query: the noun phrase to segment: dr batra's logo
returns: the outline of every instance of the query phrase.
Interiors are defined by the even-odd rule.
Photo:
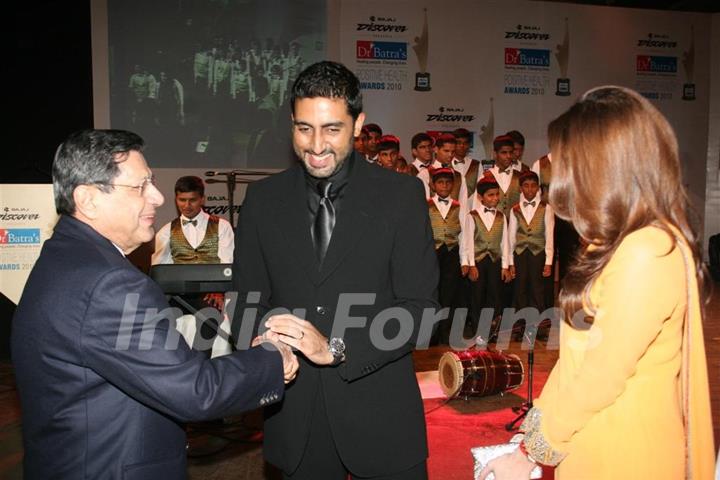
[[[550,64],[550,50],[544,49],[505,48],[504,61],[505,65],[512,66],[539,67],[549,68]]]
[[[14,229],[0,229],[0,244],[7,245],[30,244],[40,244],[40,229],[35,228],[21,229]]]
[[[364,60],[392,60],[407,61],[407,43],[403,42],[385,42],[363,41],[356,41],[356,58]]]
[[[639,73],[665,73],[672,74],[677,73],[677,57],[661,56],[637,55],[636,60],[636,71]]]

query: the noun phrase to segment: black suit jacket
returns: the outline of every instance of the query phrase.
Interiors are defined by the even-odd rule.
[[[161,289],[127,260],[113,244],[83,222],[62,215],[51,239],[46,242],[26,285],[12,323],[12,353],[22,409],[25,479],[178,479],[186,477],[186,438],[182,422],[218,418],[269,403],[281,397],[284,389],[281,358],[277,352],[258,348],[211,360],[202,353],[190,350],[174,329],[175,313],[170,311]]]
[[[350,471],[360,476],[374,476],[404,470],[422,461],[428,456],[423,408],[410,354],[414,347],[424,309],[436,309],[437,264],[422,183],[417,179],[380,168],[355,157],[340,211],[322,268],[318,265],[312,244],[304,170],[300,164],[249,186],[236,233],[234,280],[240,301],[233,323],[233,332],[241,344],[249,342],[253,326],[249,309],[256,309],[260,317],[272,309],[285,308],[310,321],[328,338],[335,336],[345,338],[347,361],[336,367],[317,367],[302,359],[298,378],[287,388],[284,402],[266,409],[264,456],[288,473],[297,469],[306,444],[316,395],[323,393],[330,426],[341,458]],[[379,313],[393,307],[399,308],[389,316],[403,316],[403,329],[397,321],[372,321]],[[387,339],[385,343],[371,340],[373,336]],[[430,337],[430,323],[423,337]]]

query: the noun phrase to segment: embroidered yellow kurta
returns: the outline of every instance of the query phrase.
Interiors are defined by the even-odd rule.
[[[646,227],[627,236],[591,288],[590,299],[597,312],[591,329],[580,330],[563,322],[560,333],[560,357],[535,405],[541,416],[539,432],[552,449],[566,455],[555,470],[557,480],[602,479],[684,479],[688,464],[694,479],[709,480],[713,475],[714,455],[705,354],[694,263],[686,245],[681,245],[690,263],[689,286],[686,281],[686,266],[679,248],[671,249],[671,239],[661,228]],[[690,463],[686,462],[684,415],[682,390],[685,384],[681,370],[682,365],[689,365],[689,409]],[[689,314],[690,338],[683,340],[685,314],[688,307],[688,290],[690,294]]]

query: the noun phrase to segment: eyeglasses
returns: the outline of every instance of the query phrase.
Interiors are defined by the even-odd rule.
[[[154,175],[144,178],[141,184],[137,185],[118,184],[114,183],[96,182],[97,185],[101,185],[113,187],[123,187],[133,189],[138,192],[138,194],[142,196],[147,192],[147,188],[151,185],[156,186],[156,179]]]

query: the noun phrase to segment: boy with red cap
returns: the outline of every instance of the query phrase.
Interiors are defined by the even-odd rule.
[[[377,164],[382,167],[391,170],[397,171],[398,167],[400,143],[399,138],[393,135],[383,135],[378,142],[378,151]]]
[[[501,282],[509,282],[511,278],[509,271],[509,249],[508,232],[505,216],[497,208],[501,189],[489,171],[478,181],[475,206],[466,217],[464,227],[463,255],[466,261],[463,265],[462,272],[470,281],[470,314],[469,325],[473,335],[487,335],[486,340],[491,343],[496,340],[499,326],[499,317],[501,310]],[[489,331],[482,328],[478,331],[478,324],[483,308],[493,308],[492,322]]]
[[[463,260],[460,256],[460,247],[462,228],[461,204],[451,197],[455,177],[453,169],[440,167],[431,171],[432,184],[434,193],[432,197],[428,199],[429,215],[440,272],[439,286],[439,301],[442,307],[450,308],[450,316],[441,322],[433,337],[433,343],[447,344],[449,340],[450,329],[454,309],[457,305],[457,298],[461,276],[461,265]]]

